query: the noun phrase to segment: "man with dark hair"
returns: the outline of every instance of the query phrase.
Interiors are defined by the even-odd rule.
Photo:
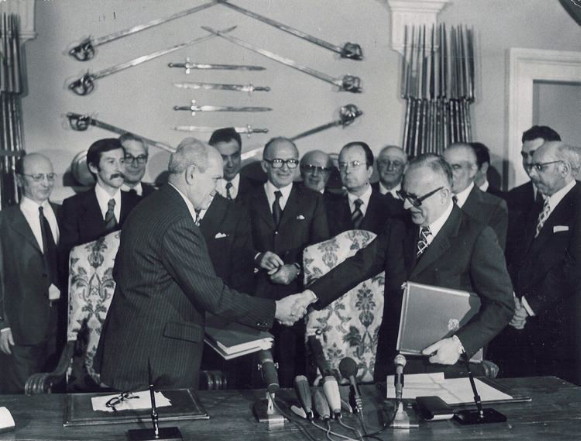
[[[423,350],[423,355],[430,355],[429,359],[408,360],[407,371],[418,372],[434,369],[429,363],[452,365],[457,363],[461,354],[465,351],[469,357],[490,341],[509,321],[514,311],[511,282],[504,261],[502,251],[492,229],[463,212],[452,202],[452,171],[441,156],[426,154],[411,161],[404,175],[402,195],[405,207],[410,213],[412,224],[399,219],[390,220],[382,233],[369,245],[317,280],[305,291],[313,294],[310,300],[316,308],[322,308],[362,281],[385,270],[385,299],[384,320],[379,332],[379,341],[374,376],[377,381],[383,381],[388,371],[392,370],[401,307],[402,285],[406,281],[474,292],[480,297],[482,304],[480,310],[472,320],[456,331],[452,337],[439,340]]]
[[[339,169],[343,185],[347,194],[339,195],[329,193],[325,195],[325,203],[330,236],[334,236],[348,230],[357,229],[367,230],[379,234],[384,228],[387,219],[395,213],[397,201],[395,199],[389,200],[381,195],[379,191],[373,189],[370,183],[370,179],[373,172],[374,157],[370,148],[366,143],[357,141],[346,144],[339,153]]]
[[[94,142],[90,147],[87,153],[87,165],[96,180],[95,186],[91,189],[63,200],[62,213],[61,246],[63,259],[68,259],[68,254],[73,246],[92,241],[110,232],[120,229],[130,212],[140,200],[137,195],[119,191],[124,182],[123,176],[125,151],[117,138],[105,138]]]
[[[473,149],[476,155],[477,169],[476,175],[474,180],[475,184],[481,191],[486,192],[498,197],[503,198],[505,197],[505,193],[496,187],[490,184],[488,180],[488,173],[491,163],[490,153],[489,149],[485,144],[478,142],[468,143]]]
[[[26,380],[32,374],[53,369],[58,355],[57,332],[62,318],[66,315],[65,301],[60,300],[67,294],[61,293],[61,288],[57,255],[57,246],[59,239],[58,207],[49,201],[55,182],[55,175],[52,164],[48,158],[38,153],[31,153],[19,160],[16,169],[18,183],[22,190],[22,199],[19,205],[4,208],[0,214],[0,393],[23,393]]]
[[[124,183],[121,188],[122,191],[134,191],[138,196],[145,197],[155,191],[155,187],[151,184],[142,182],[146,169],[148,158],[148,146],[142,139],[130,133],[126,133],[120,137],[119,140],[124,150],[124,169],[123,173],[124,179]]]

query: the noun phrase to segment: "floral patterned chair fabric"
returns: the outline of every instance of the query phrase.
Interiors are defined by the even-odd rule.
[[[352,357],[358,365],[357,379],[361,382],[372,382],[377,345],[378,333],[383,317],[384,289],[385,278],[383,272],[359,284],[322,310],[309,313],[306,319],[307,335],[315,332],[321,342],[324,353],[332,368],[338,370],[339,362],[345,357]],[[351,230],[342,233],[329,240],[305,248],[303,255],[304,279],[305,286],[326,273],[375,239],[376,235],[372,232],[361,230]]]

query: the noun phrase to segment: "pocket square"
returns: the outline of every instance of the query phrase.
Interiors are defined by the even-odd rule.
[[[553,227],[553,233],[563,232],[565,231],[569,231],[569,226],[563,225],[557,225]]]
[[[217,239],[224,238],[228,236],[228,235],[220,232],[216,234],[214,238]]]
[[[305,220],[305,217],[301,214],[302,215],[298,215],[296,219],[299,220]]]

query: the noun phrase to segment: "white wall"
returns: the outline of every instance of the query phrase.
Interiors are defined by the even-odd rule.
[[[94,127],[85,132],[74,132],[68,128],[64,116],[67,112],[90,113],[99,119],[144,136],[174,145],[187,135],[170,129],[176,125],[228,126],[249,124],[270,129],[270,134],[245,138],[244,150],[261,145],[272,136],[290,136],[337,118],[338,108],[349,103],[355,103],[366,114],[345,130],[335,128],[298,141],[301,153],[313,148],[334,152],[348,141],[366,140],[376,152],[383,144],[401,144],[404,103],[399,97],[400,56],[389,48],[389,8],[383,0],[236,0],[237,4],[339,45],[347,41],[358,42],[363,48],[366,61],[360,62],[340,59],[332,53],[221,6],[215,6],[196,14],[100,47],[94,60],[82,64],[66,55],[66,50],[85,36],[101,36],[203,3],[183,0],[58,0],[36,2],[36,30],[39,36],[25,45],[29,91],[23,99],[25,144],[28,151],[44,151],[54,160],[59,175],[65,172],[75,154],[86,149],[97,138],[116,136]],[[477,34],[479,82],[473,116],[474,138],[487,144],[498,157],[505,156],[505,51],[510,47],[580,50],[581,30],[558,3],[544,0],[457,0],[441,13],[440,19],[445,23],[473,25]],[[221,40],[215,39],[97,81],[97,88],[90,96],[80,97],[65,89],[66,83],[89,70],[93,72],[204,34],[201,25],[223,28],[236,25],[235,36],[335,77],[352,74],[362,78],[364,94],[334,91],[332,86]],[[271,107],[275,110],[267,113],[224,113],[204,114],[194,117],[172,110],[173,105],[185,105],[194,97],[202,104],[227,105],[255,105]],[[273,91],[249,96],[241,93],[214,91],[187,92],[171,85],[177,81],[241,83],[270,86]],[[256,64],[267,68],[265,72],[197,71],[187,76],[180,70],[167,68],[167,62],[183,61],[186,55],[197,61],[216,63]],[[152,150],[147,180],[152,180],[166,167],[168,154]],[[60,185],[54,194],[57,200],[73,193]]]

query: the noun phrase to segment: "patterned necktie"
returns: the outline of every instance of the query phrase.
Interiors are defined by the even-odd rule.
[[[537,221],[537,225],[536,229],[535,238],[538,236],[544,224],[549,216],[550,210],[549,199],[547,198],[544,200],[542,212],[540,213]]]
[[[233,186],[234,185],[230,182],[227,182],[225,187],[227,195],[226,196],[228,200],[233,200],[233,199],[232,195],[231,190]]]
[[[457,205],[458,205],[458,199],[456,195],[453,195],[452,198],[454,204]]]
[[[105,232],[109,232],[113,231],[118,224],[114,211],[116,203],[114,199],[110,199],[108,202],[108,209],[105,216]]]
[[[429,245],[428,239],[432,234],[429,228],[430,227],[421,227],[420,230],[420,234],[419,239],[417,243],[417,257],[420,257],[425,251]]]
[[[46,271],[48,272],[50,279],[53,284],[56,284],[57,280],[57,251],[56,246],[50,225],[44,214],[42,205],[39,208],[39,217],[41,229],[43,251],[43,255]]]
[[[200,216],[201,210],[195,210],[195,216],[196,214],[194,221],[196,226],[200,226],[201,219]]]
[[[355,229],[358,229],[361,225],[364,215],[363,217],[363,213],[361,210],[361,206],[363,205],[363,201],[361,199],[357,199],[353,202],[355,207],[351,215],[351,217],[352,223]]]
[[[282,195],[281,191],[276,190],[278,191],[274,191],[275,199],[272,206],[273,221],[274,220],[275,227],[278,227],[279,224],[282,216],[282,210],[280,204],[280,199]]]

